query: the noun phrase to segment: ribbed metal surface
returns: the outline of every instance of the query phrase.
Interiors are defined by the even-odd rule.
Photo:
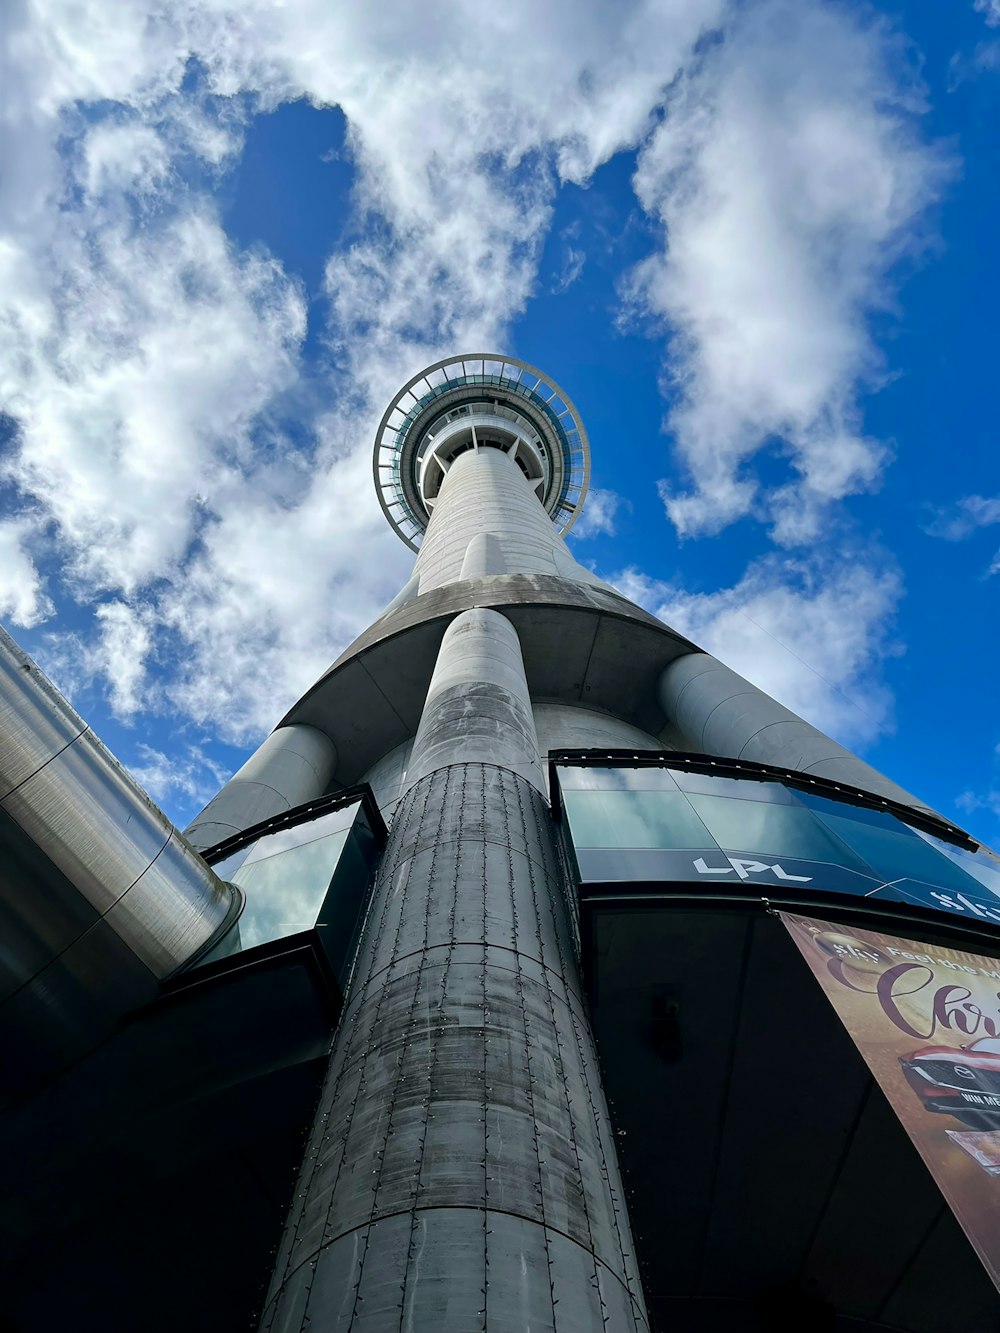
[[[352,982],[261,1327],[269,1333],[315,1328],[328,1333],[471,1333],[475,1330],[626,1333],[647,1328],[612,1136],[588,1022],[581,1000],[574,937],[548,809],[526,780],[491,764],[459,764],[433,772],[410,790],[397,810],[361,942]]]
[[[0,917],[0,1047],[5,1052],[1,1102],[59,1071],[103,1038],[125,1014],[151,998],[160,982],[206,944],[225,921],[233,896],[10,637],[0,632]]]
[[[0,627],[0,797],[0,801],[61,751],[87,728],[85,723],[10,636]]]

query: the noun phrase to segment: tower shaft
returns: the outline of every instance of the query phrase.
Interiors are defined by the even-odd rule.
[[[261,1329],[321,1328],[324,1333],[410,1329],[436,1333],[639,1330],[648,1328],[596,1052],[583,1000],[568,884],[549,812],[520,645],[511,622],[494,610],[474,608],[460,613],[445,630],[407,768],[405,794],[395,812]],[[420,592],[463,578],[514,572],[580,574],[523,473],[506,451],[473,448],[450,463],[415,568]]]

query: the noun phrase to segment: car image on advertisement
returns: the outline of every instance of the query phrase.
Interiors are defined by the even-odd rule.
[[[899,1059],[904,1076],[927,1110],[950,1114],[968,1126],[982,1130],[1000,1129],[1000,1037],[987,1037],[958,1048],[946,1046],[927,1046]]]

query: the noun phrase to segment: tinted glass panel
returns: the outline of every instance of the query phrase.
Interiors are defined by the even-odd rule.
[[[342,829],[281,852],[244,863],[231,878],[246,894],[246,905],[239,922],[242,947],[248,948],[260,943],[311,928],[315,923],[349,832]]]
[[[726,849],[752,849],[756,852],[776,857],[782,856],[837,863],[860,869],[861,865],[839,838],[834,837],[816,816],[804,807],[725,798],[691,793],[690,802],[720,846]]]
[[[904,825],[888,816],[892,826],[882,827],[842,815],[825,814],[820,816],[823,822],[853,848],[887,883],[905,877],[979,895],[982,887],[951,861],[943,856]]]
[[[619,791],[568,791],[563,794],[574,841],[580,847],[688,848],[711,847],[714,841],[681,792]]]
[[[245,859],[244,865],[272,856],[282,854],[290,850],[327,837],[332,833],[350,828],[357,812],[357,806],[353,805],[329,813],[318,818],[262,837],[253,845]]]
[[[679,788],[687,792],[729,797],[739,799],[786,805],[797,804],[793,792],[778,782],[762,782],[749,779],[737,779],[681,770],[673,770]]]
[[[921,838],[975,879],[992,893],[1000,897],[1000,859],[987,851],[973,852],[962,849],[936,838],[929,834],[916,830]]]
[[[240,867],[253,850],[256,844],[250,844],[220,861],[212,862],[212,869],[222,880],[231,882],[233,873]]]
[[[672,771],[651,767],[628,768],[559,766],[557,770],[560,787],[564,790],[634,790],[677,791],[679,786]]]
[[[360,808],[354,803],[286,829],[267,834],[212,866],[218,876],[242,888],[246,901],[234,933],[238,933],[238,948],[243,949],[310,929],[315,925]],[[231,938],[226,951],[231,951]]]

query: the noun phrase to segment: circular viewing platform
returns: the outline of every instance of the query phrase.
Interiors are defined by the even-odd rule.
[[[376,436],[373,459],[374,480],[381,507],[394,529],[412,550],[418,550],[445,473],[456,456],[469,449],[496,448],[507,451],[533,487],[560,534],[567,534],[577,519],[588,489],[590,467],[588,438],[576,407],[555,382],[525,362],[495,353],[449,357],[424,369],[403,386],[383,415]]]

